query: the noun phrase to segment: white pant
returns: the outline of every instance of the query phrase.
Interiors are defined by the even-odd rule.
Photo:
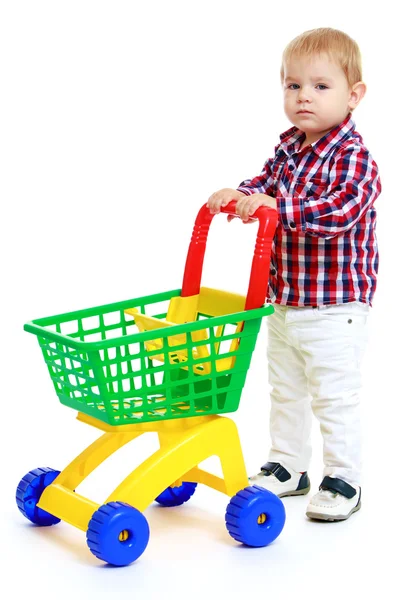
[[[280,462],[288,469],[303,472],[308,470],[311,457],[310,439],[312,411],[318,420],[323,438],[324,475],[340,478],[351,484],[360,484],[361,468],[361,440],[359,395],[361,384],[361,361],[367,340],[367,318],[370,307],[358,302],[346,304],[318,307],[295,308],[276,305],[274,314],[268,317],[268,349],[269,381],[272,387],[271,396],[270,430],[272,445],[269,456],[270,462]]]

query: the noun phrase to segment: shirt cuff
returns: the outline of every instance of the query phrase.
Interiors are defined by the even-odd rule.
[[[250,188],[246,187],[241,186],[243,187],[238,187],[237,190],[238,191],[246,195],[252,195],[254,192],[255,191]]]
[[[305,198],[300,196],[276,196],[277,209],[283,228],[288,231],[295,232],[306,232],[306,225],[304,211],[304,202]]]

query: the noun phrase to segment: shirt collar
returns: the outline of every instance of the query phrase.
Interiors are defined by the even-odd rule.
[[[321,159],[327,155],[333,148],[351,135],[355,129],[355,124],[352,119],[352,115],[350,112],[343,121],[324,136],[309,146]],[[305,133],[296,127],[292,127],[280,135],[280,146],[288,156],[299,151],[300,145],[303,140]]]

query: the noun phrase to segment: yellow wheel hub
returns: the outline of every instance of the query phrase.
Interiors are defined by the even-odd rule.
[[[124,531],[121,531],[118,537],[119,541],[123,542],[127,540],[129,537],[129,532],[126,530],[122,530]]]

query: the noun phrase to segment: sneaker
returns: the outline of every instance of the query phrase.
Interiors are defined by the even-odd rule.
[[[310,481],[307,472],[302,473],[293,471],[288,471],[279,463],[268,462],[261,467],[261,472],[258,474],[249,478],[249,483],[260,486],[270,491],[280,497],[300,495],[306,495],[310,489]]]
[[[340,521],[348,519],[352,514],[361,508],[361,488],[358,486],[352,486],[341,479],[333,478],[327,476],[323,480],[317,494],[312,497],[307,507],[306,516],[311,519],[327,521]]]

